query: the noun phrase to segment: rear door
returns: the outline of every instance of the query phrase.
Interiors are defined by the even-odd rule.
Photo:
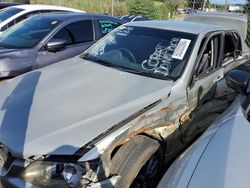
[[[59,61],[73,57],[80,54],[81,53],[94,43],[95,39],[93,25],[93,21],[91,20],[80,20],[69,23],[65,26],[55,33],[44,45],[38,52],[37,56],[38,66],[39,68]],[[67,44],[65,48],[59,51],[55,52],[50,52],[46,50],[45,46],[47,42],[55,40],[56,39],[63,39],[67,41]]]

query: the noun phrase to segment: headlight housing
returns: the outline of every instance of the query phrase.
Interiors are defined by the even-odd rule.
[[[26,180],[28,182],[32,183],[32,184],[44,187],[78,187],[84,184],[86,185],[86,183],[91,181],[84,179],[84,175],[86,175],[86,168],[78,163],[57,162],[51,161],[34,161],[36,162],[32,162],[29,166],[27,166],[22,174],[22,178]]]

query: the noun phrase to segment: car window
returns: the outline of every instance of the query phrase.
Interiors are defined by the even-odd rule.
[[[93,28],[92,21],[90,20],[82,20],[84,21],[79,21],[72,23],[71,23],[63,28],[64,31],[61,31],[65,34],[62,36],[62,32],[60,35],[64,38],[61,39],[64,39],[68,41],[68,45],[81,43],[85,42],[89,42],[94,40],[93,35]],[[56,34],[53,38],[54,39],[60,39],[58,35],[60,34]],[[65,31],[67,32],[64,32]]]
[[[240,52],[240,41],[239,36],[235,33],[226,33],[225,36],[224,53],[223,64],[222,64],[223,66],[230,62],[234,60],[235,56],[235,53],[238,49]]]
[[[171,30],[130,26],[121,26],[116,30],[108,34],[104,39],[99,41],[82,56],[82,58],[113,68],[132,73],[160,79],[178,79],[182,73],[187,63],[198,35],[183,32],[179,32]]]
[[[101,19],[103,20],[98,20],[98,23],[100,30],[102,38],[104,36],[116,28],[121,25],[120,23],[113,21],[105,19]]]
[[[25,19],[32,16],[39,14],[50,12],[50,10],[41,10],[37,11],[33,11],[22,15],[14,19],[5,25],[1,28],[1,31],[4,31],[16,24]]]
[[[46,17],[40,16],[36,16],[27,19],[15,25],[6,31],[1,35],[0,36],[0,46],[7,48],[28,48],[32,47],[38,43],[40,41],[61,22],[59,20],[53,19]]]
[[[203,53],[201,54],[197,55],[201,57],[199,63],[198,61],[198,66],[196,72],[196,76],[203,75],[212,71],[218,67],[219,63],[219,57],[220,49],[219,47],[221,43],[221,39],[220,35],[216,35],[209,39],[209,40],[206,44],[206,39],[203,39],[199,52],[199,53]],[[203,45],[206,45],[204,49],[205,50],[200,50],[205,46]]]
[[[53,36],[52,40],[59,39],[63,39],[67,41],[67,45],[71,45],[73,42],[69,32],[64,28],[63,28]]]
[[[23,11],[23,9],[14,7],[7,7],[9,8],[2,9],[0,12],[0,23],[14,15],[22,11]]]

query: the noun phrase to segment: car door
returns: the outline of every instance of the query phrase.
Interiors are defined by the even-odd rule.
[[[45,47],[47,43],[45,43],[43,47],[38,51],[37,56],[38,66],[39,68],[59,61],[73,57],[80,54],[93,44],[95,40],[93,28],[92,20],[80,20],[76,21],[75,21],[68,24],[62,28],[51,37],[47,42],[49,42],[58,39],[63,39],[67,41],[66,47],[62,49],[59,51],[53,52],[49,52]]]
[[[193,73],[191,76],[189,87],[187,88],[188,102],[189,109],[192,109],[200,105],[207,95],[208,96],[211,92],[213,95],[213,91],[216,87],[216,83],[223,78],[223,69],[221,65],[222,57],[223,57],[223,53],[224,33],[220,32],[218,33],[210,34],[204,38],[201,44],[196,63]]]

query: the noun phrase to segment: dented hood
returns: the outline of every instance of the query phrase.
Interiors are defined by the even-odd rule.
[[[73,154],[77,149],[125,118],[159,99],[168,95],[173,82],[151,78],[129,73],[123,72],[81,59],[80,57],[76,57],[18,77],[0,85],[0,140],[4,145],[10,149],[13,156],[26,158],[33,155],[56,154]]]

